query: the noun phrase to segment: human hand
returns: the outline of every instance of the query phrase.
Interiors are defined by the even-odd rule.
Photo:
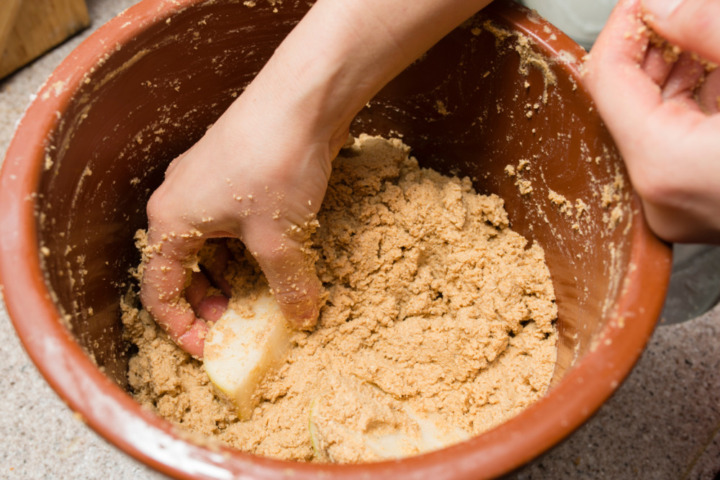
[[[413,2],[378,0],[318,0],[275,52],[256,78],[198,143],[171,163],[164,182],[152,196],[147,207],[149,221],[147,259],[141,284],[141,299],[145,307],[176,343],[196,357],[201,357],[207,324],[195,313],[215,318],[223,307],[222,298],[204,298],[208,282],[199,274],[187,285],[191,262],[206,239],[221,237],[239,237],[260,265],[287,320],[299,327],[311,327],[317,319],[320,285],[309,255],[304,251],[307,234],[305,226],[318,211],[327,186],[332,160],[346,140],[353,117],[385,84],[451,30],[491,0],[426,0]]]
[[[720,242],[720,103],[720,69],[708,74],[696,54],[712,62],[720,63],[720,3],[710,0],[643,0],[621,0],[608,21],[591,52],[585,71],[585,79],[599,111],[613,136],[625,161],[634,187],[642,199],[648,224],[661,237],[672,242]],[[663,48],[652,43],[645,22],[660,36],[682,49],[676,60],[670,60]]]
[[[331,170],[331,161],[347,138],[347,129],[336,134],[326,129],[315,128],[301,116],[294,115],[291,101],[267,100],[273,96],[264,83],[250,86],[196,145],[172,162],[166,173],[165,180],[152,196],[147,207],[149,223],[147,257],[141,287],[142,303],[179,346],[198,358],[202,357],[207,321],[216,320],[226,305],[220,297],[204,297],[209,283],[202,273],[194,272],[189,282],[189,263],[207,239],[219,237],[238,237],[259,263],[287,320],[298,328],[312,327],[317,318],[320,287],[314,268],[306,252],[307,226],[319,209]],[[214,284],[222,287],[222,272],[227,261],[227,249],[220,245],[213,260],[214,266],[207,270]],[[228,288],[220,288],[228,295]]]

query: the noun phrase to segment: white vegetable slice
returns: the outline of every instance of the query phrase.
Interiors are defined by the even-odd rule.
[[[380,435],[356,431],[342,426],[337,426],[335,432],[340,433],[346,442],[356,445],[361,445],[369,451],[379,460],[401,459],[408,456],[437,450],[466,440],[471,437],[463,430],[456,426],[443,424],[440,418],[424,417],[408,407],[404,407],[404,411],[419,430],[420,436],[401,430]],[[336,459],[324,438],[321,426],[313,420],[315,412],[311,410],[309,422],[309,430],[312,444],[316,455],[327,456],[331,461],[344,463],[344,459]]]
[[[283,361],[290,347],[290,332],[279,306],[268,290],[258,295],[250,308],[241,314],[230,307],[210,329],[205,341],[204,352],[204,365],[210,379],[217,389],[234,402],[237,407],[239,417],[244,420],[250,418],[257,402],[255,393],[260,382]]]
[[[342,463],[356,462],[359,456],[373,461],[397,459],[439,449],[469,439],[470,435],[458,426],[450,424],[437,414],[429,413],[422,414],[403,402],[395,412],[404,422],[392,430],[383,429],[382,433],[360,429],[352,422],[337,421],[325,408],[335,402],[335,395],[328,397],[316,397],[311,401],[308,422],[308,429],[312,446],[317,457],[326,461]],[[352,395],[355,388],[357,403],[368,408],[380,408],[366,401],[358,387],[357,382],[342,380],[348,388],[336,394],[343,395]],[[368,412],[356,411],[356,415],[365,416]]]

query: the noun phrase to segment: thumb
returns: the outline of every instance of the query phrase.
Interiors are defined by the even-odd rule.
[[[716,0],[642,0],[642,5],[646,13],[646,20],[659,35],[684,50],[695,53],[706,59],[716,63],[720,63],[720,3]]]
[[[314,263],[303,242],[281,233],[275,224],[267,228],[252,228],[253,234],[244,235],[243,241],[260,266],[286,319],[293,327],[301,329],[310,329],[316,324],[319,313],[320,293],[322,288],[315,269]]]

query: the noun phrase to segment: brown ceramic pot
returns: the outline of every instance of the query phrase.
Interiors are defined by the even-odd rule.
[[[128,269],[140,260],[131,240],[136,229],[146,226],[145,203],[171,159],[189,147],[249,82],[308,7],[305,2],[259,2],[253,7],[231,1],[145,0],[102,27],[71,54],[50,77],[20,123],[6,157],[0,181],[0,273],[8,310],[25,348],[48,382],[85,422],[119,448],[156,469],[179,478],[307,478],[325,474],[337,478],[488,478],[506,473],[546,451],[584,422],[618,387],[642,351],[661,309],[670,267],[670,250],[648,231],[617,152],[582,83],[578,70],[584,51],[551,25],[513,4],[497,3],[452,33],[384,89],[357,117],[353,133],[401,133],[423,165],[472,177],[478,190],[503,196],[514,228],[544,247],[557,296],[560,336],[558,362],[550,393],[521,414],[489,432],[452,447],[400,461],[348,466],[290,463],[207,446],[137,404],[125,390],[127,362],[119,318],[119,299],[130,282]],[[552,191],[565,196],[573,206],[552,201]],[[577,217],[577,199],[586,203],[586,210]]]

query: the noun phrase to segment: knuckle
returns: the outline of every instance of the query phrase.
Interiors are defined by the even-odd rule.
[[[680,175],[674,175],[670,172],[666,172],[659,168],[653,168],[649,166],[651,168],[645,168],[640,175],[636,175],[633,181],[633,185],[638,194],[643,200],[659,207],[668,207],[673,205],[686,194],[686,189],[678,179]]]
[[[161,219],[167,211],[166,204],[167,204],[165,191],[162,185],[154,191],[148,200],[146,207],[146,211],[148,215],[148,219],[152,221],[156,219]]]

